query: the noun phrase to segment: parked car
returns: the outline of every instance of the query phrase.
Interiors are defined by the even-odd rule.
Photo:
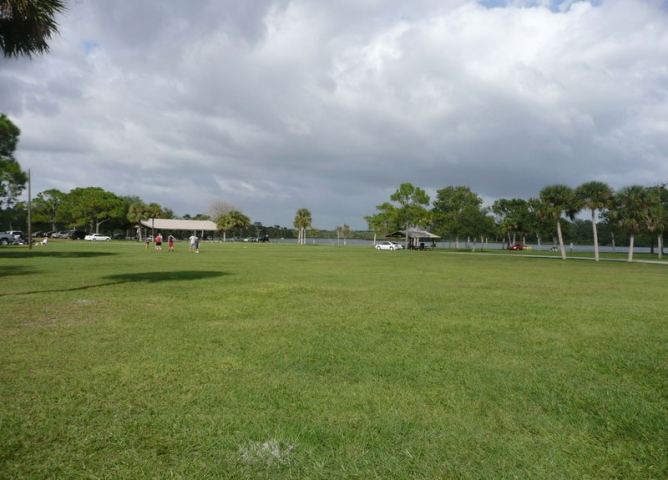
[[[70,231],[67,238],[74,240],[84,239],[86,236],[86,232],[82,231],[79,231],[73,230],[71,231]]]
[[[17,240],[24,237],[24,235],[22,231],[18,231],[12,230],[11,231],[7,231],[4,233],[11,235]]]
[[[527,249],[527,246],[522,244],[515,244],[508,247],[509,250],[521,251]]]
[[[123,234],[117,233],[112,236],[112,239],[117,240],[125,240],[126,238],[127,237]]]
[[[93,233],[95,234],[86,235],[85,238],[86,241],[109,241],[112,239],[108,236],[107,236],[97,233]]]
[[[404,249],[404,246],[397,242],[391,241],[388,243],[392,243],[395,247],[396,250],[399,250]]]
[[[13,235],[6,233],[0,233],[0,245],[5,246],[14,243],[16,239],[15,239]]]
[[[378,250],[390,250],[392,251],[400,249],[392,242],[387,241],[376,244],[375,248]]]

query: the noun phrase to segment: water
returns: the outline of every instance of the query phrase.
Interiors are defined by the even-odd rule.
[[[307,244],[339,246],[344,246],[344,239],[312,238],[307,238]],[[572,252],[594,252],[594,245],[573,245],[567,244],[565,247],[567,253]],[[599,252],[604,253],[628,253],[629,249],[627,246],[616,246],[614,250],[612,246],[599,246]],[[346,239],[345,243],[348,245],[365,246],[373,247],[373,240],[351,239]],[[459,250],[480,250],[482,246],[479,242],[475,244],[471,243],[459,242]],[[552,244],[538,246],[537,244],[527,244],[534,252],[547,251],[551,251]],[[483,246],[485,250],[501,250],[504,246],[500,243],[487,243]],[[447,242],[436,242],[436,248],[442,248],[455,249],[455,242],[445,241]],[[270,241],[276,243],[297,243],[297,239],[271,239]],[[651,253],[650,247],[634,247],[634,253]],[[404,242],[399,239],[394,239],[403,245]],[[385,241],[385,239],[378,239],[376,242]],[[429,241],[424,243],[429,246]],[[655,248],[655,254],[658,249]]]

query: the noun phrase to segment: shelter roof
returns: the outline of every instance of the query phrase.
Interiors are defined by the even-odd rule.
[[[218,231],[217,223],[209,220],[194,220],[172,219],[157,219],[142,220],[141,223],[144,227],[157,229],[168,230],[200,231]]]
[[[415,238],[419,239],[422,238],[426,238],[433,239],[440,238],[440,236],[431,233],[425,230],[414,228],[412,228],[407,231],[398,231],[390,233],[385,237],[399,237],[404,238],[407,236],[410,238]]]

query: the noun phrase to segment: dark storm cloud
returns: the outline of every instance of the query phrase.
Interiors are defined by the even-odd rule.
[[[650,184],[668,178],[667,95],[668,13],[650,0],[477,2],[469,0],[399,2],[393,0],[194,2],[172,1],[72,2],[50,55],[30,61],[2,61],[0,72],[0,106],[23,130],[19,160],[33,171],[35,190],[98,185],[122,195],[136,195],[174,209],[178,214],[205,212],[213,200],[224,199],[241,206],[253,221],[290,226],[297,208],[311,209],[316,228],[332,228],[345,222],[356,228],[404,181],[433,192],[449,185],[466,185],[487,199],[534,196],[550,182],[574,185],[598,178],[618,188],[633,183]]]

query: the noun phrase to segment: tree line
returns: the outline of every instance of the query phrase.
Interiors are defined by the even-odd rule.
[[[377,235],[384,235],[397,230],[408,230],[412,227],[425,228],[442,237],[453,238],[458,243],[460,239],[499,239],[504,246],[533,239],[539,246],[546,238],[559,246],[562,258],[566,259],[565,244],[565,227],[575,232],[586,222],[590,227],[595,259],[599,261],[599,225],[605,232],[607,240],[623,244],[628,241],[630,262],[633,257],[633,249],[638,236],[654,247],[656,243],[659,259],[663,252],[663,239],[668,227],[668,183],[649,186],[631,185],[615,191],[603,182],[591,181],[574,188],[561,184],[547,185],[535,197],[524,199],[520,198],[498,199],[490,206],[484,206],[482,198],[467,186],[448,186],[437,191],[433,203],[425,190],[405,182],[390,196],[390,200],[376,207],[377,213],[364,217],[370,229]],[[580,212],[588,212],[592,220],[586,221],[575,219]]]
[[[527,199],[515,198],[496,200],[491,207],[484,207],[482,198],[466,186],[451,186],[438,190],[433,203],[423,189],[404,182],[390,197],[390,201],[377,206],[377,213],[364,218],[375,235],[412,227],[424,227],[443,237],[460,238],[494,238],[510,244],[532,238],[540,245],[543,239],[555,238],[565,259],[564,228],[578,226],[575,215],[588,210],[596,261],[599,257],[598,220],[613,244],[617,239],[622,243],[628,239],[630,261],[636,237],[658,247],[659,256],[663,251],[663,238],[668,226],[668,187],[666,183],[648,187],[637,185],[625,187],[616,192],[604,182],[591,181],[574,188],[559,183],[542,188],[537,197]],[[172,210],[155,203],[147,203],[137,196],[122,197],[98,187],[76,188],[67,193],[49,189],[37,195],[30,208],[18,199],[25,188],[28,178],[14,157],[21,130],[4,114],[0,114],[0,222],[12,229],[21,224],[28,225],[27,214],[29,210],[37,227],[55,231],[60,224],[93,232],[135,229],[138,239],[142,236],[141,221],[153,218],[176,218]],[[296,231],[280,226],[266,227],[253,222],[234,205],[226,202],[214,202],[210,214],[184,215],[183,219],[207,219],[215,221],[224,239],[228,232],[246,236],[264,236],[294,238],[295,232],[299,243],[305,243],[307,229],[313,236],[311,211],[304,208],[297,210],[293,225]],[[345,239],[353,234],[347,224],[335,229],[337,237]]]
[[[65,230],[80,230],[89,233],[109,233],[122,232],[122,236],[142,240],[147,231],[140,222],[156,219],[213,220],[216,224],[222,240],[226,240],[226,235],[248,237],[295,238],[295,230],[280,225],[266,226],[259,222],[253,222],[234,204],[222,201],[212,202],[208,213],[188,214],[179,217],[169,208],[153,202],[149,203],[136,196],[120,196],[99,187],[84,187],[65,192],[55,189],[46,190],[37,194],[30,204],[31,228],[33,232],[55,232]],[[6,225],[10,230],[19,229],[28,230],[28,202],[12,202],[10,207],[0,209],[0,225]],[[179,236],[180,232],[172,232]]]

